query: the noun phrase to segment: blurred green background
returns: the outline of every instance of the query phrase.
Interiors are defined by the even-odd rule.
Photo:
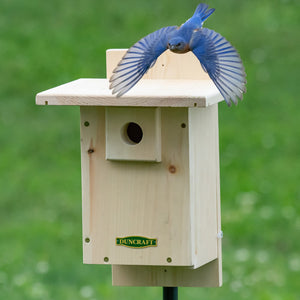
[[[49,1],[1,0],[0,5],[0,202],[0,299],[57,299],[162,299],[161,288],[130,288],[112,287],[109,266],[82,265],[81,224],[81,185],[80,162],[79,107],[41,107],[35,105],[35,93],[78,78],[91,77],[105,78],[105,49],[110,48],[126,48],[148,33],[167,25],[179,25],[190,17],[199,2],[195,0],[129,0],[125,1],[83,0],[55,0]],[[239,50],[247,71],[248,91],[243,102],[229,109],[223,101],[219,106],[222,210],[224,283],[222,288],[180,288],[179,299],[226,299],[291,300],[300,299],[300,139],[299,86],[300,6],[298,0],[254,0],[250,1],[230,0],[205,1],[217,11],[207,20],[206,26],[220,32]]]

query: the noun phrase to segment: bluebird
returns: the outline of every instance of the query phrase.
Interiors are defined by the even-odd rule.
[[[210,8],[205,4],[199,4],[197,7],[193,16],[180,26],[172,26],[164,27],[146,36],[133,45],[126,53],[114,70],[110,80],[110,88],[113,94],[117,94],[118,97],[123,95],[131,89],[155,63],[158,57],[168,49],[175,53],[182,54],[191,51],[198,59],[202,67],[208,74],[229,106],[231,105],[231,101],[237,104],[239,99],[243,99],[243,95],[246,91],[246,74],[240,57],[235,48],[222,36],[213,30],[203,27],[204,22],[216,9]]]

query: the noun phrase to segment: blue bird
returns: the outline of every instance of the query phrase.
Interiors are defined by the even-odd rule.
[[[146,36],[133,45],[127,52],[114,70],[110,80],[110,89],[112,89],[112,93],[121,96],[131,89],[154,64],[159,56],[168,49],[173,52],[181,54],[189,51],[193,52],[200,62],[202,67],[208,74],[229,106],[231,105],[230,100],[236,104],[238,103],[238,98],[242,99],[243,95],[246,91],[246,74],[240,56],[232,45],[223,37],[219,33],[207,28],[203,28],[204,21],[213,13],[215,9],[208,9],[208,5],[200,3],[197,7],[193,16],[180,26],[170,26],[162,28]]]

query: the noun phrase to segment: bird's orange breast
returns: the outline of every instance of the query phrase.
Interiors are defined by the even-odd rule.
[[[189,44],[185,44],[187,45],[183,48],[185,49],[179,50],[180,49],[175,49],[171,50],[170,48],[170,52],[171,51],[178,54],[183,54],[189,52],[190,50]]]

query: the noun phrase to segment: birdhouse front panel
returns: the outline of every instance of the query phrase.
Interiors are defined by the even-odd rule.
[[[166,265],[193,266],[192,256],[191,217],[189,173],[189,162],[188,109],[165,108],[161,109],[161,162],[134,161],[135,145],[131,145],[132,155],[131,160],[122,161],[106,159],[106,117],[110,116],[111,110],[108,115],[103,107],[81,107],[81,141],[83,196],[83,219],[84,263],[90,263],[101,264],[106,263],[124,265]],[[143,138],[147,139],[147,133],[155,137],[157,128],[153,126],[150,133],[145,130]],[[120,136],[120,131],[117,127],[115,134]],[[128,112],[130,117],[130,108],[127,108]],[[150,114],[154,111],[150,107]]]

